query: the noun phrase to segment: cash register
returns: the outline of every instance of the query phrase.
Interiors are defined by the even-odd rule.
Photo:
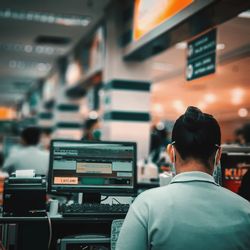
[[[41,216],[45,215],[46,211],[46,181],[45,177],[39,176],[27,177],[23,176],[19,177],[14,175],[6,179],[4,184],[3,203],[3,216],[16,216],[20,217],[27,216]]]

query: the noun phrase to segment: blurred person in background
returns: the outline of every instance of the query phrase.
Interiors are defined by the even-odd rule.
[[[48,150],[48,152],[50,148],[51,136],[51,130],[49,129],[43,129],[41,133],[40,141],[39,146],[40,144],[41,149]]]
[[[221,155],[221,134],[219,125],[212,115],[203,113],[197,108],[193,107],[189,107],[185,113],[177,119],[172,132],[172,144],[169,144],[167,149],[169,156],[175,167],[176,175],[172,180],[169,185],[147,190],[140,194],[131,205],[122,226],[116,246],[116,250],[130,250],[149,249],[153,250],[178,249],[208,250],[212,249],[217,250],[223,250],[250,249],[250,207],[248,201],[236,194],[218,185],[213,178],[213,173],[219,163]]]
[[[235,139],[234,143],[241,145],[244,145],[245,143],[244,135],[243,130],[242,128],[237,128],[239,129],[236,129],[234,133]]]
[[[84,126],[84,135],[82,139],[83,140],[92,140],[97,141],[101,139],[101,135],[99,119],[97,118],[93,119],[89,118],[85,121]]]
[[[245,174],[242,179],[240,188],[239,189],[238,194],[243,197],[249,201],[250,201],[250,168],[248,168],[247,172]],[[250,146],[250,123],[243,125],[242,131],[244,140],[244,145],[249,146]]]
[[[40,175],[47,176],[48,172],[49,162],[49,154],[47,151],[40,149],[39,144],[40,139],[41,131],[38,127],[26,127],[21,133],[21,142],[23,147],[10,154],[4,162],[2,170],[3,172],[7,172],[9,175],[18,170],[26,170],[30,169],[35,170],[35,175]]]
[[[151,132],[150,145],[150,153],[148,159],[148,161],[150,161],[154,163],[162,170],[161,168],[165,166],[169,166],[169,158],[166,152],[166,148],[170,141],[169,137],[169,133],[167,129],[164,124],[165,123],[160,122],[152,128]]]

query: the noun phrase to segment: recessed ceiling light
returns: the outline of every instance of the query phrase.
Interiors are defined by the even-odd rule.
[[[181,114],[185,112],[185,107],[184,103],[180,100],[174,100],[172,104],[172,105],[178,113],[182,113]]]
[[[25,45],[24,47],[24,51],[28,53],[31,53],[33,49],[34,48],[30,45]]]
[[[187,48],[187,43],[185,42],[179,42],[181,43],[177,43],[175,46],[176,49],[180,49],[183,50]]]
[[[162,114],[164,111],[162,104],[158,103],[155,103],[152,108],[153,108],[153,111],[158,114]]]
[[[245,93],[244,89],[240,88],[234,88],[231,92],[231,100],[232,104],[237,105],[241,104],[243,100],[244,94],[245,96]]]
[[[216,96],[215,95],[211,93],[207,93],[204,97],[204,101],[207,103],[214,103],[216,100]]]
[[[4,18],[17,20],[32,21],[46,23],[62,25],[71,26],[88,26],[90,22],[91,21],[89,16],[85,16],[81,15],[78,16],[74,15],[55,15],[51,13],[47,13],[30,11],[18,11],[7,9],[3,9],[5,10],[0,10],[0,18]]]
[[[222,50],[225,49],[225,44],[224,43],[220,43],[216,45],[216,49],[218,50]]]
[[[238,115],[241,117],[246,117],[248,114],[248,110],[245,108],[240,108],[238,111]]]

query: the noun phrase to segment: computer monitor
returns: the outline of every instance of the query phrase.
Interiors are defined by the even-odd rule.
[[[130,142],[110,142],[100,141],[96,142],[90,141],[64,140],[52,140],[50,150],[50,161],[48,181],[49,192],[56,194],[63,193],[79,192],[86,193],[97,193],[106,195],[113,194],[126,195],[134,193],[136,182],[136,143]]]
[[[222,149],[221,165],[222,175],[222,186],[236,193],[238,193],[239,188],[241,184],[242,177],[243,177],[250,167],[250,147],[233,145],[229,145],[227,146],[223,146]]]

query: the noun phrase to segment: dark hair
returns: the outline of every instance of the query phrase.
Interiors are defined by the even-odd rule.
[[[24,141],[27,145],[37,145],[40,139],[41,132],[39,128],[37,127],[29,127],[25,128],[21,133],[21,136]]]
[[[242,133],[246,144],[250,144],[250,123],[248,123],[244,125],[242,129]]]
[[[92,119],[90,118],[86,120],[84,124],[84,128],[87,130],[90,130],[98,121],[98,119]]]
[[[217,145],[221,145],[221,134],[219,125],[217,121],[213,117],[213,116],[202,112],[197,108],[191,106],[187,108],[186,112],[177,119],[173,128],[172,135],[172,140],[178,152],[183,160],[185,160],[189,158],[193,158],[198,160],[207,167],[209,168],[211,164],[211,159],[212,155],[217,151]]]

